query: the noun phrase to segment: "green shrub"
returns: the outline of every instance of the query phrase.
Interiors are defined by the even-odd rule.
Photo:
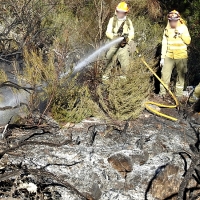
[[[124,120],[133,119],[137,118],[144,109],[143,103],[147,98],[151,89],[152,85],[149,83],[151,74],[146,70],[142,64],[139,59],[135,59],[133,63],[131,64],[131,68],[128,74],[126,79],[123,79],[118,76],[114,76],[108,81],[101,85],[97,89],[97,93],[99,98],[99,102],[100,106],[109,117],[116,120]]]
[[[98,108],[96,104],[92,101],[90,93],[87,87],[87,86],[78,86],[75,79],[69,81],[65,81],[61,87],[57,88],[56,96],[55,96],[52,107],[51,111],[54,118],[55,119],[59,122],[79,122],[84,119],[95,115]]]

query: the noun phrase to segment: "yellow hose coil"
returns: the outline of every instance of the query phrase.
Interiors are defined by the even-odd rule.
[[[168,87],[164,83],[158,76],[155,72],[146,62],[143,57],[140,56],[142,55],[139,55],[141,60],[145,65],[153,74],[160,82],[166,89],[172,97],[174,99],[175,103],[175,105],[165,105],[150,101],[149,102],[145,102],[145,108],[151,112],[157,114],[159,116],[164,117],[170,120],[174,121],[178,121],[178,119],[165,114],[158,111],[152,108],[150,105],[155,105],[159,107],[166,108],[177,108],[179,105],[179,103],[176,97]],[[136,48],[136,52],[139,54],[138,48],[137,50]]]

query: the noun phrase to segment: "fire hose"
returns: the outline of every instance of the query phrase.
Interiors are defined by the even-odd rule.
[[[172,97],[175,103],[175,105],[166,105],[158,103],[151,101],[149,101],[145,102],[145,108],[149,111],[157,115],[168,119],[174,121],[178,121],[178,119],[173,117],[160,112],[156,110],[152,107],[149,105],[154,105],[159,107],[162,108],[177,108],[179,107],[179,103],[176,97],[168,87],[161,79],[152,68],[148,65],[143,56],[140,55],[138,49],[136,49],[136,51],[138,54],[140,58],[143,63],[150,71],[159,81],[162,84]]]

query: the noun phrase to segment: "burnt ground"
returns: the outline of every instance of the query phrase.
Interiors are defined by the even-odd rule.
[[[101,119],[91,118],[84,120],[78,124],[67,124],[61,129],[55,121],[48,117],[44,117],[40,122],[41,126],[25,125],[9,125],[4,139],[0,140],[0,199],[63,199],[76,200],[81,199],[108,200],[117,199],[121,200],[166,199],[198,199],[200,192],[199,186],[200,182],[199,126],[198,122],[199,114],[195,118],[190,116],[186,118],[182,111],[179,114],[175,109],[164,110],[164,112],[179,118],[179,122],[173,122],[153,115],[146,111],[136,120],[124,122],[112,121],[108,121]],[[35,116],[34,123],[38,124],[39,116]]]

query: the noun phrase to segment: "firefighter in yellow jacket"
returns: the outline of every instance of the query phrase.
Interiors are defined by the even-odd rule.
[[[191,42],[191,38],[187,27],[184,23],[184,22],[181,18],[179,12],[178,12],[174,10],[168,14],[168,23],[166,29],[165,27],[162,43],[162,49],[160,66],[162,67],[161,76],[162,81],[168,86],[169,86],[172,73],[172,72],[175,66],[176,67],[178,76],[177,75],[176,90],[176,95],[177,97],[181,97],[183,96],[183,92],[185,80],[185,75],[187,71],[187,57],[188,59],[187,47],[190,43]],[[166,91],[162,84],[160,86],[160,95],[165,95]]]
[[[110,49],[107,53],[106,58],[108,62],[107,61],[108,65],[111,62],[114,55],[117,55],[117,59],[119,62],[121,66],[121,70],[123,74],[127,74],[126,73],[130,64],[130,59],[129,44],[134,37],[134,30],[133,25],[131,21],[127,16],[127,14],[129,10],[128,6],[125,2],[121,2],[121,4],[120,2],[116,8],[115,15],[115,16],[110,19],[107,27],[106,36],[111,40],[115,39],[122,36],[126,35],[126,41],[121,43],[121,46],[118,44],[110,48]]]

